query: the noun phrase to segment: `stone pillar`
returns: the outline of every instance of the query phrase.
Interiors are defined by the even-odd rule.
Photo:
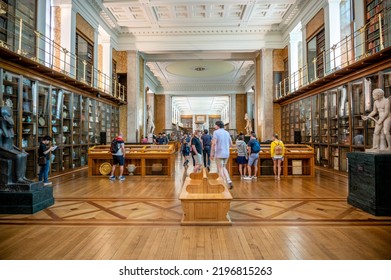
[[[139,116],[138,112],[143,111],[144,107],[139,107],[139,101],[138,103],[140,85],[138,77],[139,77],[139,59],[137,51],[127,51],[127,62],[128,60],[127,69],[127,119],[127,134],[125,137],[125,142],[136,142],[141,135],[138,135],[139,131]]]
[[[229,128],[232,129],[236,129],[236,95],[234,94],[230,96],[230,100],[229,119]]]
[[[165,125],[164,129],[172,129],[172,104],[171,95],[165,95]]]
[[[254,117],[255,121],[254,128],[257,135],[260,140],[264,141],[270,138],[273,132],[273,63],[273,49],[262,49],[256,59],[256,74],[255,99]]]

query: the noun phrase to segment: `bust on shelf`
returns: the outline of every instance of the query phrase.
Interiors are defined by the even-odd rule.
[[[390,136],[391,121],[390,98],[385,98],[383,89],[378,88],[373,90],[372,95],[374,100],[373,111],[367,116],[362,116],[362,119],[365,121],[369,119],[373,120],[375,123],[375,128],[373,136],[373,147],[368,151],[386,150],[391,151],[391,134]],[[378,119],[373,118],[378,114]]]

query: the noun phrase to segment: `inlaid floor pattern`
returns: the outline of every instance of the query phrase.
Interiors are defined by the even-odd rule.
[[[128,224],[147,225],[179,225],[183,213],[180,201],[176,199],[115,199],[111,198],[87,199],[56,199],[56,203],[51,207],[32,215],[0,215],[0,224],[21,224],[70,225],[74,224],[95,225],[124,225]],[[231,204],[230,217],[234,225],[274,224],[291,225],[298,225],[315,224],[323,225],[327,222],[340,225],[347,224],[373,225],[386,224],[391,224],[391,217],[376,217],[349,205],[344,198],[338,199],[325,199],[234,199]]]

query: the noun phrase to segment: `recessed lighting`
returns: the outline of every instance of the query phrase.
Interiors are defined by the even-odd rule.
[[[199,71],[199,72],[207,70],[206,69],[206,68],[202,66],[198,66],[194,68],[195,71]]]

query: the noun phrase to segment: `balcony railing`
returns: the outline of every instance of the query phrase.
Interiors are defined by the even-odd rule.
[[[288,98],[302,88],[309,85],[334,73],[381,51],[386,48],[391,46],[391,8],[382,13],[355,32],[346,37],[330,48],[320,53],[312,62],[311,68],[307,64],[277,84],[275,86],[275,101]],[[318,60],[323,61],[320,68],[317,62]],[[375,25],[379,27],[375,30]]]
[[[33,61],[39,64],[49,68],[68,77],[76,80],[106,95],[112,99],[122,102],[126,102],[126,87],[122,85],[116,80],[97,69],[90,63],[56,43],[55,41],[43,35],[21,19],[15,18],[8,13],[2,16],[3,23],[0,27],[0,47],[8,50]]]

